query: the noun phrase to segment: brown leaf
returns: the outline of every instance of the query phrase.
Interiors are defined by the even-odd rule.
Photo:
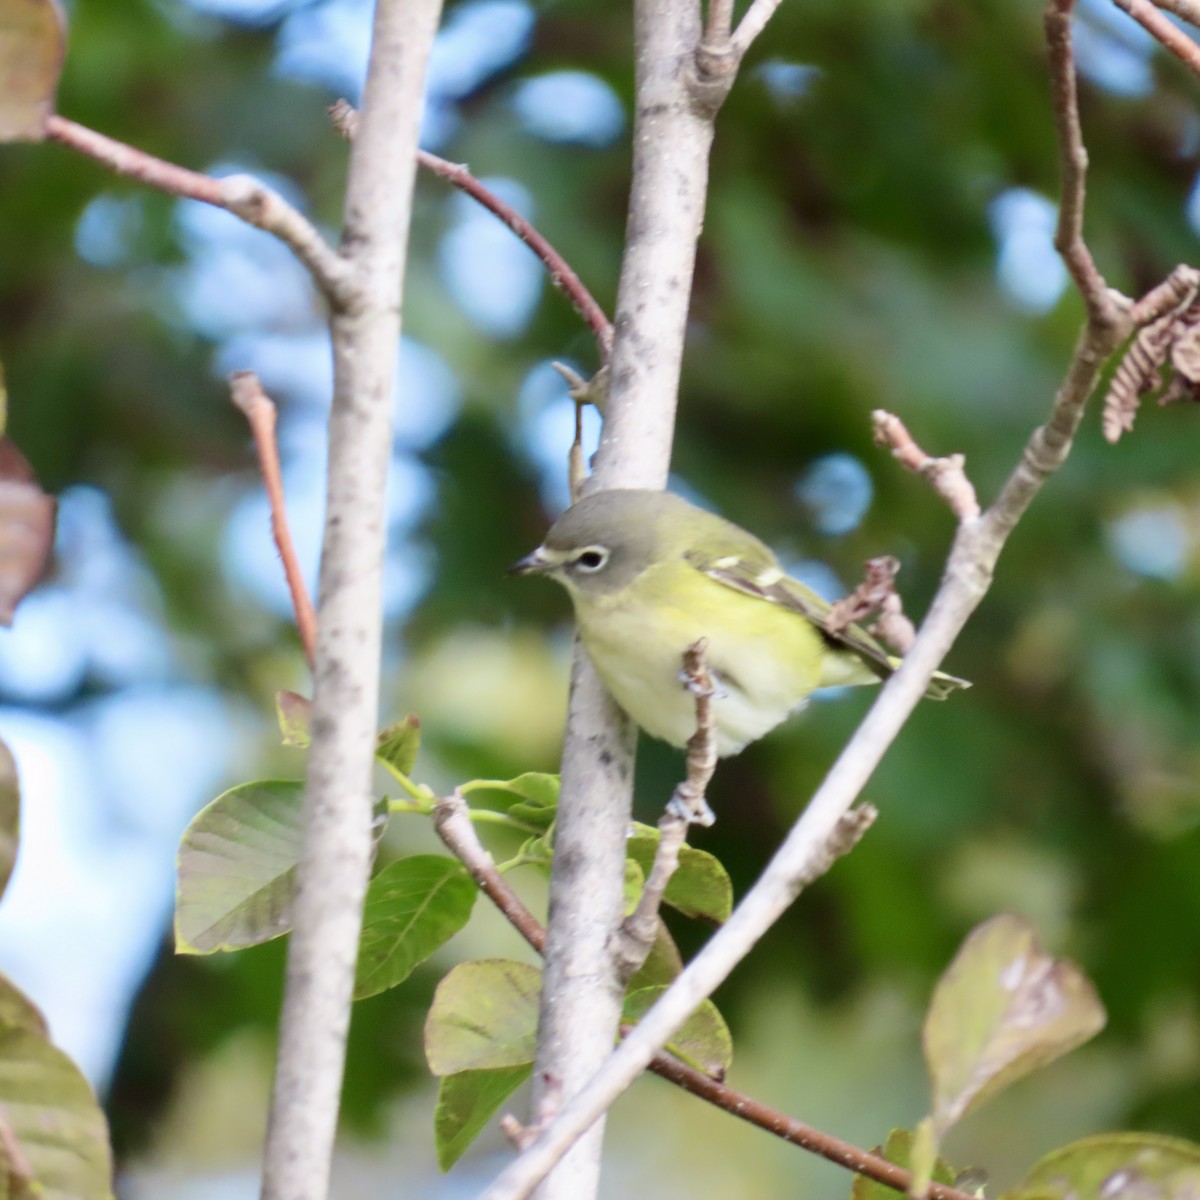
[[[53,542],[56,501],[42,491],[34,479],[32,470],[22,454],[8,438],[0,437],[0,624],[9,625],[18,604],[39,580],[45,568]]]
[[[51,114],[63,61],[65,44],[65,24],[56,0],[0,0],[0,141],[42,140],[46,118]]]

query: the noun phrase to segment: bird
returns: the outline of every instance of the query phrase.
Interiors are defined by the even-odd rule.
[[[541,545],[509,568],[512,575],[543,575],[564,586],[573,604],[579,636],[602,682],[619,706],[649,735],[681,748],[696,731],[696,704],[680,673],[684,651],[704,638],[704,662],[717,684],[712,708],[719,757],[733,755],[780,724],[818,688],[875,683],[892,675],[901,662],[858,625],[830,625],[832,606],[805,585],[787,575],[769,547],[745,529],[666,490],[618,489],[591,493],[570,507],[552,524]],[[939,700],[970,683],[939,672],[932,677],[925,695]]]

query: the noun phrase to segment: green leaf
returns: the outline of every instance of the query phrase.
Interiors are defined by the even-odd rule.
[[[425,1051],[430,1070],[437,1077],[468,1071],[516,1067],[531,1063],[535,1055],[538,1002],[542,976],[539,968],[513,960],[489,959],[464,963],[452,969],[438,986],[425,1024]]]
[[[1037,1162],[1020,1186],[1005,1195],[1008,1200],[1103,1200],[1192,1200],[1200,1194],[1200,1147],[1192,1142],[1160,1135],[1139,1133],[1112,1133],[1085,1138],[1058,1149]]]
[[[666,1050],[711,1078],[722,1079],[731,1065],[733,1053],[732,1038],[727,1025],[712,1002],[705,999],[667,1043]],[[624,999],[623,1014],[626,1021],[636,1023],[652,1006],[667,988],[661,986],[644,988],[628,994]]]
[[[633,858],[626,858],[624,866],[623,893],[623,913],[627,916],[633,912],[637,905],[645,886],[645,877],[639,864]]]
[[[420,721],[415,715],[409,715],[379,733],[375,755],[376,759],[402,781],[407,781],[415,764],[420,744]]]
[[[938,1159],[939,1135],[932,1117],[927,1116],[918,1123],[910,1145],[910,1159],[911,1177],[908,1190],[910,1196],[925,1197],[928,1193]]]
[[[303,783],[292,781],[266,781],[241,785],[228,791],[201,810],[186,829],[179,851],[175,927],[177,953],[201,954],[244,948],[275,938],[290,929],[290,910],[302,840]]]
[[[8,885],[14,867],[19,843],[20,805],[19,786],[15,763],[11,754],[4,742],[0,740],[0,896]]]
[[[371,880],[366,895],[354,994],[358,1000],[400,984],[417,966],[456,934],[470,917],[479,890],[458,861],[438,854],[405,858],[387,865]]]
[[[35,1008],[9,981],[0,976],[0,1114],[5,1126],[0,1132],[0,1153],[7,1176],[4,1196],[38,1195],[46,1200],[109,1200],[112,1169],[107,1123],[91,1089],[71,1060],[47,1040]]]
[[[559,777],[553,774],[527,773],[510,780],[473,780],[461,786],[460,791],[465,795],[477,792],[498,793],[498,796],[489,797],[493,802],[492,806],[537,829],[548,829],[553,823],[556,815],[559,792]]]
[[[1045,955],[1028,920],[1005,913],[981,925],[970,934],[937,985],[924,1024],[923,1038],[927,1067],[933,1087],[933,1120],[938,1138],[961,1117],[1027,1073],[1050,1062],[1090,1038],[1104,1026],[1105,1013],[1090,982],[1073,963]]]
[[[663,901],[686,916],[718,923],[726,921],[732,911],[733,890],[731,881],[724,867],[715,856],[685,844],[681,849],[678,867],[668,884]],[[627,854],[639,863],[646,875],[650,871],[661,835],[656,827],[634,822],[633,833],[627,841]]]
[[[0,1027],[20,1028],[48,1038],[48,1031],[45,1019],[40,1010],[14,985],[4,975],[0,974]]]
[[[440,1170],[447,1171],[452,1167],[508,1098],[531,1075],[531,1064],[511,1068],[466,1071],[444,1077],[440,1081],[434,1119],[436,1148]]]
[[[309,746],[311,739],[311,725],[312,703],[309,699],[294,692],[282,690],[275,695],[277,717],[284,745],[303,749]]]
[[[19,140],[42,140],[45,120],[51,114],[64,54],[65,30],[61,13],[54,0],[0,0],[0,105],[0,142]]]
[[[914,1133],[906,1129],[892,1129],[883,1147],[875,1147],[873,1153],[906,1170],[912,1169],[913,1163]],[[897,1200],[899,1193],[879,1182],[862,1175],[856,1175],[851,1186],[850,1200]],[[956,1175],[953,1169],[939,1156],[934,1163],[931,1174],[932,1181],[951,1186],[955,1183]]]

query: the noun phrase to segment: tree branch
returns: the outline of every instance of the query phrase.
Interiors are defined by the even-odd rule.
[[[335,304],[345,305],[353,294],[348,265],[321,236],[316,227],[278,193],[246,174],[218,178],[195,172],[160,159],[53,113],[46,119],[45,136],[99,162],[115,172],[167,193],[223,208],[248,223],[282,240],[305,266],[320,290]]]
[[[753,0],[732,36],[732,44],[739,60],[762,32],[783,0]]]
[[[877,445],[889,447],[894,457],[906,468],[926,478],[936,493],[940,496],[960,522],[974,520],[979,516],[980,510],[975,491],[965,473],[965,457],[960,454],[943,457],[931,457],[915,441],[900,418],[883,410],[875,410],[872,414],[875,441]]]
[[[376,738],[382,616],[381,577],[386,528],[384,497],[390,450],[401,295],[425,70],[440,11],[440,0],[377,0],[361,127],[349,160],[342,257],[350,283],[338,292],[333,315],[334,393],[330,417],[326,518],[321,563],[312,731],[303,819],[304,839],[297,875],[278,1060],[266,1144],[262,1193],[264,1200],[325,1200],[343,1076],[346,1036],[364,897],[372,852],[372,768]]]
[[[1154,0],[1158,7],[1172,13],[1176,16],[1194,26],[1200,27],[1200,4],[1195,0]]]
[[[239,371],[230,376],[232,400],[247,418],[255,441],[259,464],[270,506],[273,534],[281,560],[292,601],[298,632],[311,670],[315,661],[316,631],[316,616],[300,569],[288,523],[276,437],[276,407],[253,372]]]
[[[1091,313],[1105,312],[1108,301],[1107,285],[1097,269],[1082,235],[1088,160],[1083,141],[1078,106],[1076,74],[1071,37],[1071,22],[1076,0],[1047,0],[1044,12],[1044,28],[1048,51],[1052,105],[1057,133],[1062,183],[1055,245]]]
[[[417,152],[418,166],[445,180],[475,200],[499,219],[536,254],[545,267],[554,286],[563,292],[596,337],[602,363],[608,361],[613,339],[612,326],[603,310],[568,262],[534,226],[497,196],[472,174],[464,164],[455,164],[419,148]],[[358,126],[358,112],[344,99],[336,102],[328,111],[336,129],[349,140],[353,140]]]
[[[667,478],[695,253],[704,211],[715,106],[695,103],[695,57],[702,38],[698,6],[689,0],[637,0],[634,7],[635,87],[632,179],[604,425],[589,488],[662,487]],[[559,1092],[569,1099],[610,1054],[620,1019],[622,988],[609,947],[621,920],[626,831],[630,816],[635,730],[608,696],[578,643],[575,651],[563,757],[550,898],[546,971],[540,1009],[532,1111],[539,1113],[548,1094]],[[603,1130],[599,1123],[539,1191],[540,1200],[591,1200],[598,1186]]]
[[[1134,19],[1194,74],[1200,76],[1200,48],[1195,41],[1168,19],[1148,0],[1112,0],[1116,5]]]

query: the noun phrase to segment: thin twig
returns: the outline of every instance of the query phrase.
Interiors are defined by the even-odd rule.
[[[726,45],[731,37],[734,9],[734,0],[709,0],[707,10],[704,36],[704,40],[712,46]]]
[[[714,678],[706,664],[704,656],[708,646],[707,639],[701,638],[687,647],[683,655],[683,683],[695,700],[696,729],[686,745],[686,778],[677,787],[667,810],[681,818],[685,831],[688,824],[712,825],[715,818],[706,801],[705,793],[715,771],[718,759],[717,733],[713,702],[719,691]]]
[[[587,381],[566,364],[555,361],[551,365],[568,384],[568,394],[575,404],[574,436],[568,458],[569,499],[573,505],[581,498],[588,474],[583,448],[583,409],[589,404],[595,407],[603,418],[606,408],[610,369],[607,364],[602,365],[595,375]]]
[[[805,1124],[660,1051],[651,1061],[648,1069],[699,1098],[778,1137],[898,1191],[906,1191],[910,1179],[909,1172],[876,1155]],[[460,793],[438,799],[434,812],[435,828],[445,844],[465,866],[473,879],[522,937],[539,954],[545,945],[545,930],[500,874],[493,860],[480,841]],[[875,816],[871,806],[863,806],[848,814],[835,850],[845,854]],[[966,1193],[935,1183],[930,1193],[934,1200],[971,1200]],[[506,1122],[506,1137],[525,1143],[527,1133],[537,1133],[536,1127],[512,1122]],[[622,1035],[628,1035],[635,1026],[622,1026]]]
[[[1156,6],[1172,13],[1195,27],[1200,27],[1200,4],[1195,0],[1155,0]]]
[[[1112,0],[1115,4],[1140,24],[1187,68],[1194,74],[1200,76],[1200,48],[1194,40],[1166,17],[1148,0]]]
[[[783,0],[754,0],[733,33],[731,40],[736,55],[740,59],[764,29],[776,10]]]
[[[309,271],[316,285],[331,300],[340,305],[349,299],[350,274],[346,261],[325,241],[314,225],[275,191],[247,174],[216,178],[175,165],[56,114],[46,118],[46,137],[96,160],[118,174],[134,179],[158,190],[225,209],[247,223],[273,235],[286,244]]]
[[[704,31],[694,53],[695,76],[693,82],[694,99],[703,107],[715,114],[725,99],[737,75],[740,57],[733,44],[731,34],[734,6],[733,0],[709,0]]]
[[[566,260],[534,226],[476,179],[465,165],[452,163],[421,149],[417,156],[418,164],[427,171],[440,177],[470,196],[496,216],[533,251],[547,269],[552,284],[562,292],[594,333],[602,362],[607,362],[611,351],[613,336],[612,326],[603,310],[574,270]]]
[[[981,514],[975,491],[965,473],[964,455],[956,454],[945,457],[932,457],[921,448],[898,417],[883,410],[875,410],[872,414],[874,438],[877,445],[889,447],[897,460],[908,469],[925,477],[937,493],[945,502],[960,522],[976,519]]]
[[[1088,160],[1083,141],[1078,105],[1076,74],[1071,37],[1071,22],[1076,0],[1047,0],[1044,12],[1044,24],[1050,72],[1052,106],[1057,130],[1062,183],[1055,244],[1091,313],[1104,312],[1110,303],[1106,283],[1097,268],[1082,236]]]
[[[1175,268],[1164,282],[1151,289],[1131,306],[1129,313],[1130,322],[1137,329],[1163,316],[1200,291],[1200,270],[1186,264],[1181,264]]]
[[[512,889],[498,870],[491,856],[483,846],[470,819],[467,804],[458,791],[437,800],[433,815],[434,828],[444,843],[464,865],[482,891],[488,896],[518,933],[540,954],[545,945],[545,930]]]
[[[597,342],[602,362],[607,362],[611,351],[613,334],[611,323],[601,307],[568,262],[535,227],[477,179],[464,164],[454,164],[424,150],[417,150],[417,162],[421,168],[445,180],[475,200],[499,219],[531,249],[544,265],[554,286],[564,293],[575,309],[592,330]],[[329,110],[336,130],[349,140],[354,140],[359,114],[345,99],[336,102]]]
[[[258,377],[251,371],[240,371],[230,375],[231,399],[247,418],[255,443],[260,469],[270,506],[273,536],[281,559],[293,606],[298,633],[311,670],[314,663],[316,640],[316,615],[304,581],[289,528],[276,437],[276,407],[264,390]]]
[[[708,640],[701,638],[686,649],[683,656],[683,679],[695,702],[696,729],[686,745],[686,779],[678,785],[658,825],[660,835],[653,862],[635,909],[624,921],[614,938],[613,951],[620,979],[627,981],[644,964],[656,940],[659,926],[659,913],[667,887],[678,866],[680,854],[691,824],[711,825],[715,819],[704,795],[718,763],[717,731],[712,702],[717,693],[715,681],[704,660]]]

